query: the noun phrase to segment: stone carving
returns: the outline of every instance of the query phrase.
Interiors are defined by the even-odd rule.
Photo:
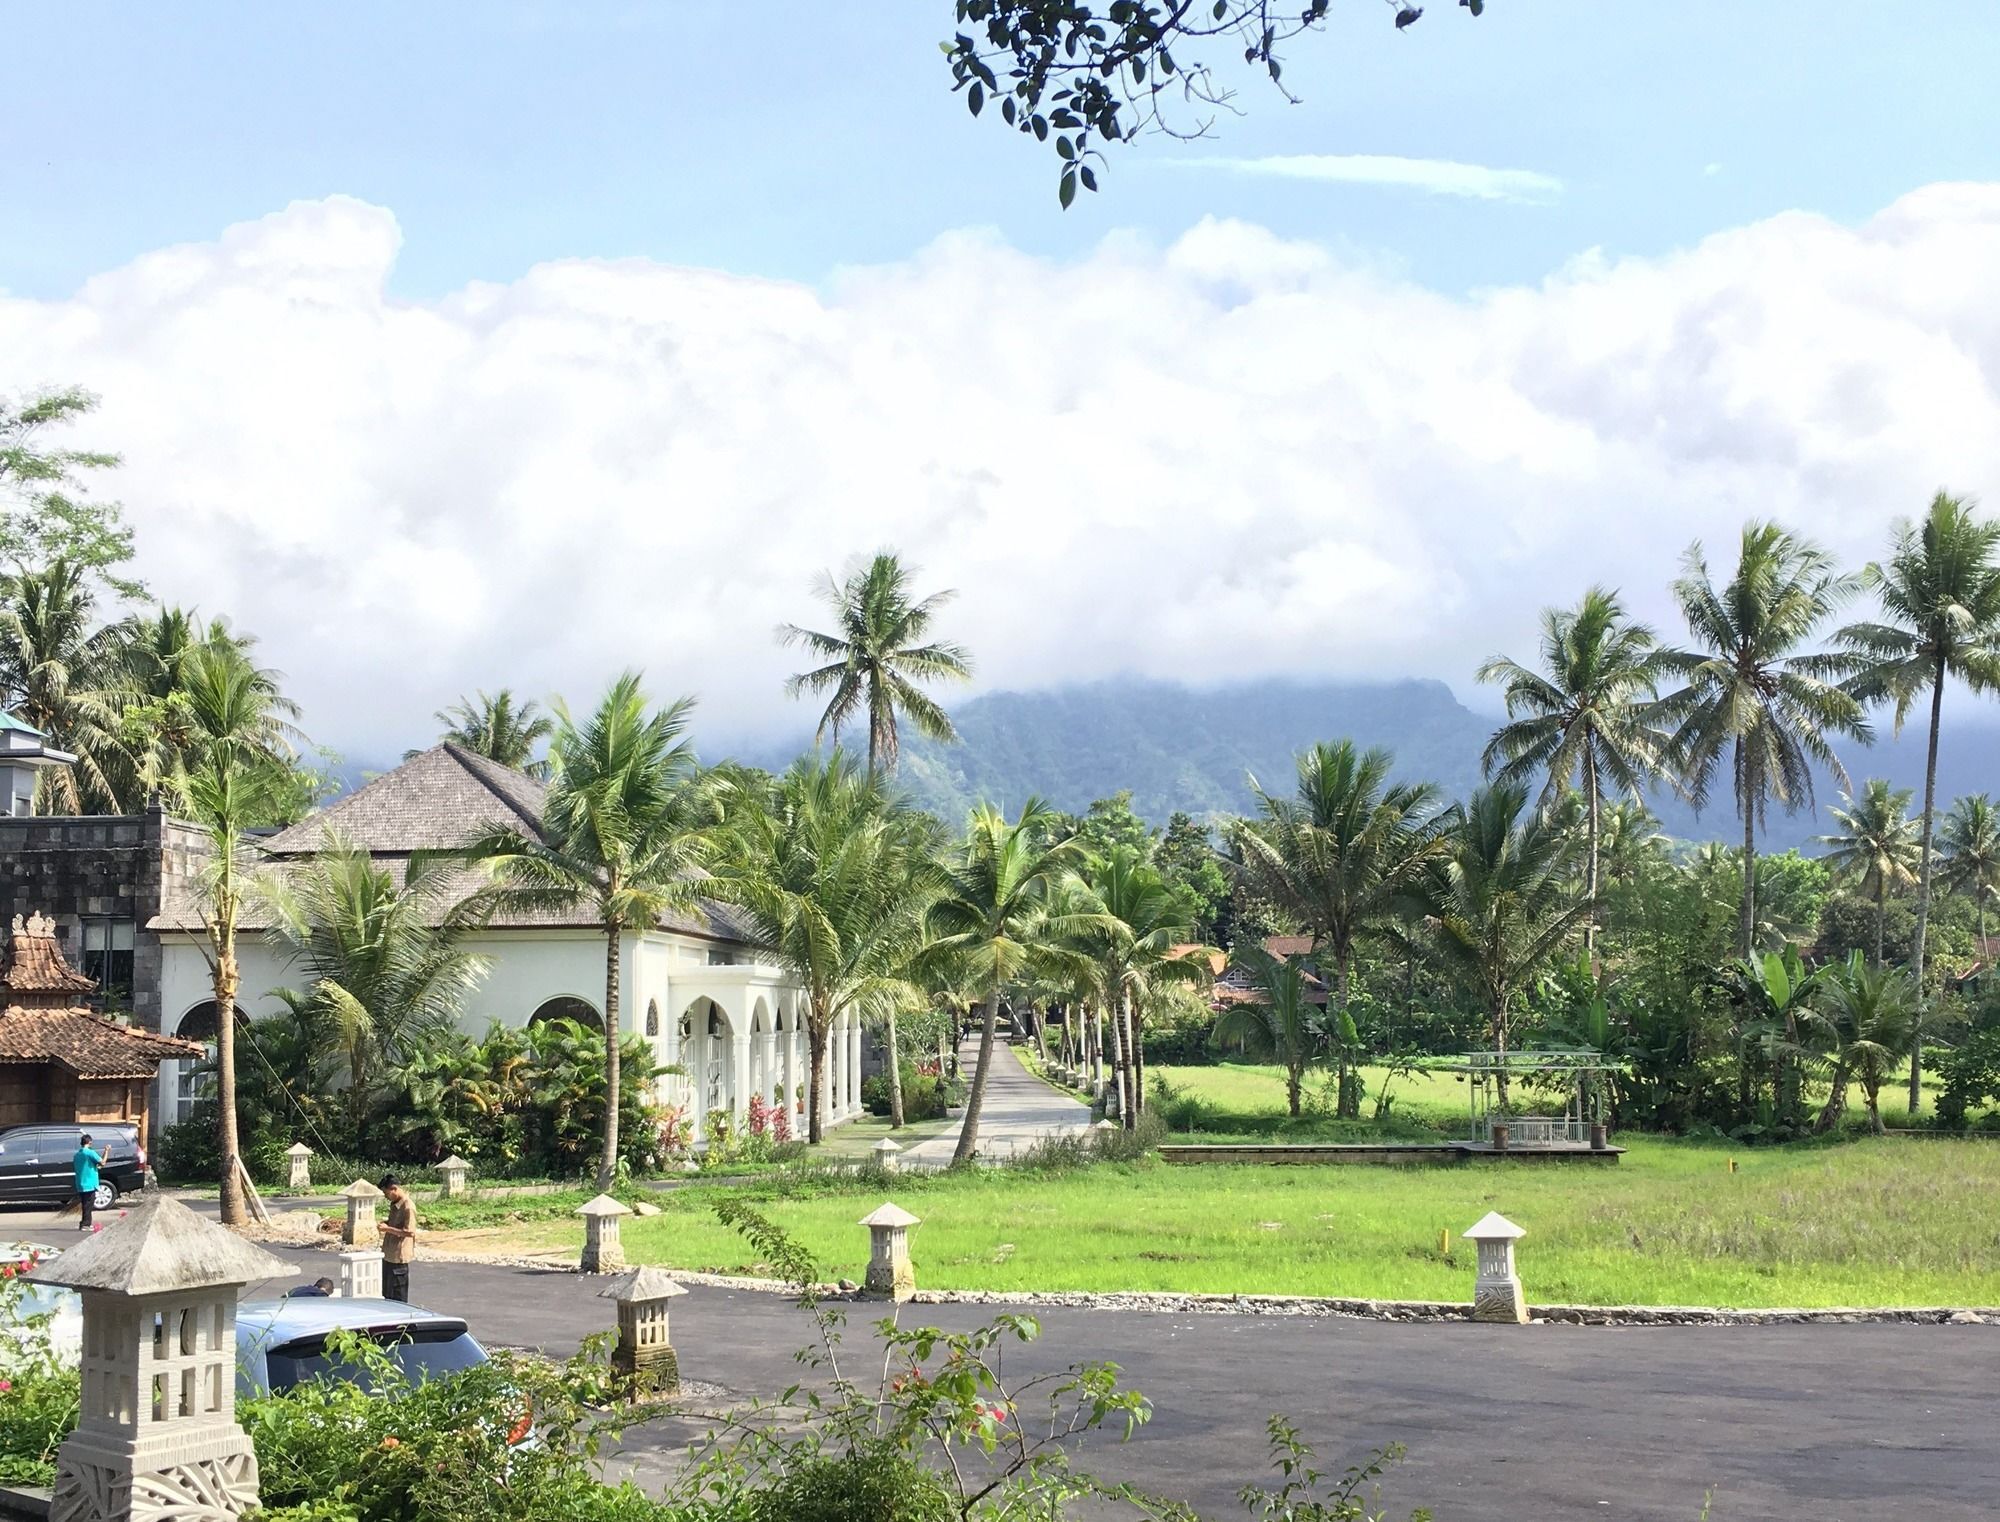
[[[258,1472],[255,1458],[246,1441],[244,1451],[165,1467],[130,1476],[123,1468],[91,1462],[66,1462],[60,1468],[51,1504],[51,1522],[203,1522],[233,1522],[255,1508],[258,1500]]]

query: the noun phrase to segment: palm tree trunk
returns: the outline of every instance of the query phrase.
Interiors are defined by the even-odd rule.
[[[1102,1023],[1108,1015],[1109,1019],[1111,1054],[1111,1085],[1118,1095],[1121,1123],[1129,1124],[1124,1118],[1129,1107],[1126,1102],[1125,1067],[1122,1026],[1117,1017],[1115,1003],[1110,1008],[1102,1012],[1099,1018]]]
[[[240,976],[235,947],[234,906],[226,910],[219,934],[212,981],[217,1017],[217,1086],[218,1138],[220,1157],[220,1221],[227,1226],[241,1226],[249,1222],[241,1175],[235,1059],[235,1008]]]
[[[1837,1062],[1831,1077],[1828,1098],[1815,1122],[1813,1129],[1816,1134],[1825,1134],[1836,1127],[1844,1113],[1850,1073],[1846,1064]]]
[[[886,1026],[888,1087],[890,1104],[891,1129],[901,1129],[905,1124],[904,1098],[900,1075],[900,1054],[898,1042],[896,1010],[892,1002],[888,1008]]]
[[[1739,805],[1743,818],[1744,839],[1743,858],[1743,885],[1740,912],[1740,954],[1746,959],[1754,955],[1755,915],[1755,830],[1756,810],[1754,793],[1739,787]],[[1738,742],[1739,758],[1743,747]]]
[[[1504,1110],[1509,1101],[1509,1081],[1505,1060],[1508,1049],[1507,991],[1503,986],[1489,990],[1493,1005],[1492,1028],[1498,1062],[1496,1073],[1496,1089],[1499,1106]]]
[[[1876,887],[1876,908],[1873,956],[1873,965],[1878,968],[1883,964],[1885,936],[1886,914],[1886,873],[1878,879]]]
[[[808,1142],[816,1146],[823,1140],[825,1129],[823,1097],[825,1090],[827,1051],[831,1017],[815,1003],[808,1013],[809,1066],[807,1111],[808,1117]]]
[[[600,1192],[609,1191],[616,1178],[619,1149],[619,1119],[621,1102],[620,1037],[621,926],[607,921],[606,985],[604,1015],[604,1030],[606,1071],[604,1137],[596,1185]]]
[[[1918,890],[1912,946],[1911,967],[1917,990],[1917,1012],[1913,1028],[1909,1080],[1909,1112],[1912,1117],[1918,1114],[1921,1092],[1921,1031],[1927,930],[1931,888],[1936,778],[1943,691],[1947,675],[1944,655],[1940,652],[1933,676],[1933,698],[1928,742],[1926,779],[1921,831]]]
[[[976,1152],[981,1110],[994,1047],[1000,995],[1000,989],[996,982],[985,1004],[978,1060],[967,1100],[961,1129],[952,1160],[954,1166],[970,1161]]]
[[[1344,1029],[1336,1032],[1338,1044],[1337,1059],[1336,1115],[1340,1118],[1359,1118],[1359,1092],[1352,1073],[1352,1052],[1345,1046]],[[1342,1016],[1346,1016],[1349,1008],[1351,989],[1351,953],[1336,951],[1336,990]]]
[[[1143,1113],[1145,1104],[1144,1085],[1145,1068],[1143,1044],[1143,1015],[1137,1005],[1133,1003],[1128,994],[1125,1000],[1132,1079],[1131,1124],[1135,1126],[1139,1115]]]
[[[1586,953],[1593,970],[1597,967],[1596,947],[1599,925],[1600,849],[1600,793],[1594,752],[1587,752],[1583,771],[1587,806],[1587,866],[1586,889],[1590,904],[1585,924]]]
[[[1300,1117],[1302,1105],[1301,1095],[1302,1085],[1302,1070],[1295,1060],[1287,1066],[1287,1093],[1288,1111],[1291,1118],[1296,1119]]]

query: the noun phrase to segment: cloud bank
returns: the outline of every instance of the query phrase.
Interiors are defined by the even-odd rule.
[[[104,395],[87,442],[126,453],[119,489],[139,533],[142,572],[162,596],[233,615],[289,676],[316,739],[376,759],[431,735],[430,711],[478,685],[586,698],[620,666],[642,665],[659,693],[700,692],[709,742],[806,724],[779,688],[795,659],[772,639],[778,622],[809,619],[814,576],[885,544],[923,568],[920,586],[960,588],[946,631],[973,647],[984,686],[1035,687],[1123,672],[1204,680],[1265,674],[1440,675],[1461,686],[1489,652],[1530,649],[1536,608],[1601,579],[1662,620],[1675,559],[1696,535],[1718,546],[1750,515],[1778,515],[1858,561],[1941,484],[2000,503],[1999,184],[1920,189],[1857,228],[1787,213],[1658,259],[1581,258],[1542,283],[1453,300],[1249,225],[1205,220],[1164,249],[1116,236],[1076,263],[1049,264],[982,235],[950,234],[900,264],[843,271],[819,289],[633,260],[556,262],[423,304],[384,295],[401,240],[392,212],[345,198],[296,204],[202,244],[156,250],[52,302],[0,298],[0,389],[76,381]]]
[[[1240,158],[1214,156],[1162,161],[1246,175],[1414,189],[1429,194],[1491,201],[1548,202],[1564,189],[1561,179],[1537,171],[1490,167],[1451,160],[1351,154],[1347,155],[1286,155]]]

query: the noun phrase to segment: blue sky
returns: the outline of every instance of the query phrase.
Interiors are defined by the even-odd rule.
[[[1835,0],[1494,1],[1479,21],[1444,0],[1401,36],[1378,0],[1337,0],[1328,33],[1293,43],[1286,75],[1304,101],[1295,107],[1237,67],[1243,118],[1222,117],[1212,142],[1147,141],[1114,156],[1104,195],[1060,214],[1047,155],[964,113],[935,46],[952,29],[950,0],[857,4],[668,0],[652,3],[394,3],[329,5],[24,6],[9,16],[10,79],[1,101],[0,289],[60,296],[92,272],[302,199],[340,192],[395,209],[407,240],[391,290],[425,299],[477,278],[505,280],[547,257],[627,255],[812,281],[841,265],[899,259],[950,227],[993,226],[1018,249],[1068,257],[1118,227],[1168,240],[1204,214],[1249,218],[1283,235],[1351,245],[1443,291],[1536,279],[1584,248],[1649,255],[1791,207],[1857,220],[1917,184],[1992,174],[2000,7],[1983,0],[1905,6]],[[1539,203],[1472,200],[1399,188],[1244,175],[1194,161],[1328,153],[1433,158],[1546,174],[1562,189]]]

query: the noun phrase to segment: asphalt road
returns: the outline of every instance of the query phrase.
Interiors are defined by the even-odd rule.
[[[1378,1446],[1401,1441],[1409,1452],[1384,1489],[1392,1518],[1428,1505],[1442,1522],[1532,1522],[1584,1516],[1646,1522],[1697,1522],[1707,1497],[1711,1522],[1881,1522],[1892,1515],[1936,1522],[1989,1522],[2000,1513],[2000,1327],[1865,1325],[1705,1328],[1496,1327],[1299,1318],[1051,1310],[1042,1314],[1043,1340],[1005,1355],[1009,1377],[1078,1360],[1113,1360],[1155,1402],[1155,1418],[1130,1444],[1095,1439],[1082,1455],[1097,1473],[1189,1499],[1216,1516],[1238,1517],[1237,1488],[1264,1477],[1264,1423],[1274,1411],[1292,1416],[1338,1468]],[[418,1303],[464,1317],[484,1342],[565,1353],[613,1319],[594,1282],[573,1276],[454,1263],[418,1263],[412,1285]],[[696,1286],[673,1306],[673,1335],[684,1376],[743,1395],[774,1394],[801,1377],[792,1354],[814,1335],[805,1315],[775,1295]],[[687,1429],[669,1423],[629,1434],[621,1457],[641,1479],[662,1477],[676,1467]],[[856,1305],[846,1342],[861,1368],[878,1364],[867,1329],[881,1309]],[[963,1329],[985,1319],[976,1307],[907,1307],[903,1318]]]

